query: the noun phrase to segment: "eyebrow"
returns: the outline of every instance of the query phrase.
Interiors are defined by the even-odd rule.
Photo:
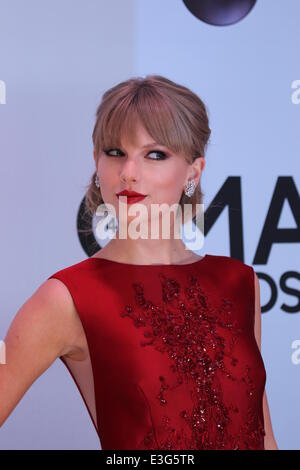
[[[162,144],[157,144],[159,143],[152,141],[154,142],[150,142],[141,147],[141,149],[143,149],[155,146],[166,147],[166,146]]]
[[[158,145],[163,146],[160,144],[155,143],[157,142],[151,142],[141,147],[143,150],[143,148],[147,148],[155,145]]]

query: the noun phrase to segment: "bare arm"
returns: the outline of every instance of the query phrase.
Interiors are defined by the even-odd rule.
[[[270,413],[267,400],[266,389],[263,396],[263,403],[264,425],[266,434],[264,438],[264,444],[265,450],[278,450],[273,431],[271,421]],[[261,350],[261,312],[260,293],[260,289],[259,280],[255,272],[254,274],[255,276],[255,336],[260,352]]]
[[[80,327],[80,321],[75,316],[76,312],[72,298],[65,285],[57,279],[48,279],[37,290],[23,305],[15,315],[4,340],[6,349],[6,364],[0,364],[0,427],[2,425],[35,380],[60,356],[76,351],[76,345],[81,332]]]

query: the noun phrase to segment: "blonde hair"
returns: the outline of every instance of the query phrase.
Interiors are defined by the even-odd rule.
[[[196,94],[186,87],[178,84],[160,75],[149,75],[144,78],[138,77],[126,80],[107,90],[104,94],[96,112],[96,121],[92,136],[96,158],[103,149],[111,147],[119,147],[122,133],[134,143],[136,122],[140,122],[151,137],[158,143],[167,147],[177,153],[182,153],[190,164],[197,158],[205,155],[208,142],[211,132],[206,108],[204,103]],[[91,214],[95,213],[97,207],[104,202],[101,195],[101,188],[97,188],[95,184],[96,170],[92,176],[87,188],[85,199],[86,208]],[[183,189],[179,203],[183,212],[185,203],[192,204],[192,218],[196,213],[196,204],[201,204],[203,200],[203,193],[199,183],[195,189],[194,194],[190,197],[186,196]]]

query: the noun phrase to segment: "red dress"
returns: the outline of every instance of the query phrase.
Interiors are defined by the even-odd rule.
[[[132,265],[99,258],[89,258],[61,270],[49,277],[58,279],[66,285],[72,297],[85,332],[90,356],[84,361],[76,361],[60,356],[76,383],[96,429],[103,450],[165,449],[170,450],[221,449],[264,449],[263,395],[266,379],[264,363],[254,336],[255,297],[253,268],[229,256],[208,255],[188,265]]]

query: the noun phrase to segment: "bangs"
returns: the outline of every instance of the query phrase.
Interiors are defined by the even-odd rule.
[[[113,96],[101,103],[101,113],[94,135],[94,143],[97,154],[105,149],[115,147],[121,147],[121,141],[124,136],[132,145],[136,146],[136,133],[137,125],[141,125],[156,143],[167,147],[175,153],[182,153],[186,156],[187,160],[191,159],[194,147],[190,130],[187,126],[186,122],[186,118],[181,117],[178,111],[179,102],[175,103],[166,96],[162,96],[157,89],[144,84],[122,97],[117,99]]]

